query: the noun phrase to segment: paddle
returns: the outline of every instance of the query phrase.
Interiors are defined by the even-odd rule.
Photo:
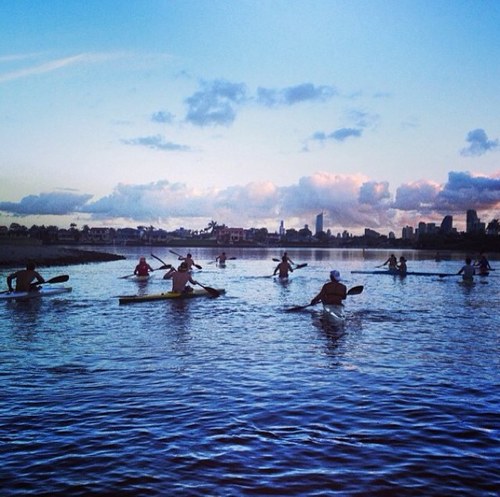
[[[201,287],[207,291],[211,296],[215,297],[219,297],[221,294],[219,291],[211,287],[208,287],[202,284],[197,281],[196,283]]]
[[[50,279],[44,282],[44,284],[62,283],[68,281],[69,279],[69,275],[60,275],[62,276],[57,276]]]
[[[361,285],[353,287],[347,291],[347,295],[357,295],[362,293],[364,289],[364,285]],[[301,306],[296,306],[291,308],[285,309],[286,312],[290,312],[299,311],[304,309],[308,307],[316,305],[317,304],[313,304],[309,303],[309,304]]]
[[[52,278],[43,282],[44,283],[33,283],[30,285],[30,289],[35,289],[42,284],[48,284],[61,283],[65,282],[69,280],[69,275],[61,275]]]
[[[185,257],[178,253],[170,249],[169,248],[169,252],[173,253],[173,254],[178,256],[180,260],[184,260],[185,258]],[[197,264],[192,264],[198,269],[202,269],[202,266],[201,266]]]

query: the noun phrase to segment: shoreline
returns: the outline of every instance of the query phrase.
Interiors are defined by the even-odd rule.
[[[37,267],[44,267],[58,265],[74,265],[98,262],[106,262],[126,259],[126,257],[117,254],[72,248],[49,245],[6,244],[0,244],[0,267],[16,267],[20,266],[24,267],[27,261],[34,261]]]

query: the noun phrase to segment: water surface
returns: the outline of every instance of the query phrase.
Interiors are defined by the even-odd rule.
[[[72,293],[31,302],[1,302],[0,363],[0,486],[2,496],[46,495],[57,496],[127,495],[244,496],[255,495],[423,496],[497,496],[499,485],[499,281],[496,273],[471,285],[461,285],[458,278],[350,274],[351,270],[372,269],[387,258],[384,251],[289,250],[295,262],[308,262],[308,267],[295,271],[287,283],[271,278],[279,252],[263,249],[226,252],[238,258],[223,268],[207,263],[218,255],[213,249],[190,249],[203,270],[194,277],[207,286],[226,289],[226,294],[216,299],[203,298],[119,306],[116,295],[161,292],[171,288],[160,272],[143,285],[118,278],[131,273],[141,254],[155,267],[161,265],[149,257],[150,249],[120,248],[128,260],[70,267],[42,268],[45,277],[69,273]],[[344,327],[335,327],[324,318],[319,305],[291,314],[283,309],[309,303],[334,268],[340,271],[347,286],[364,285],[364,293],[346,299],[348,319]],[[462,266],[461,256],[438,263],[424,253],[405,251],[409,270],[455,273]],[[163,247],[151,250],[166,262],[177,264],[176,257]]]

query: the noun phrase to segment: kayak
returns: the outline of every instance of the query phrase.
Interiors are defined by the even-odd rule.
[[[147,281],[152,278],[152,275],[147,275],[141,276],[135,275],[127,279],[130,281],[138,282],[142,282]]]
[[[385,275],[399,276],[403,277],[408,275],[423,276],[436,276],[443,277],[452,276],[456,276],[456,273],[443,273],[429,272],[407,271],[406,273],[402,273],[398,271],[388,270],[370,270],[366,271],[360,270],[355,270],[350,272],[353,274],[362,274]]]
[[[72,291],[72,287],[54,286],[49,288],[43,287],[38,290],[34,291],[22,292],[12,292],[0,293],[0,300],[27,300],[67,293]]]
[[[336,324],[340,324],[344,323],[346,318],[344,306],[342,304],[338,305],[332,304],[323,304],[323,310],[325,314],[329,321]]]
[[[155,301],[167,300],[174,299],[181,299],[197,297],[213,297],[210,293],[204,289],[195,289],[191,292],[186,293],[174,292],[166,292],[158,294],[135,295],[123,296],[119,296],[119,304],[127,304],[144,302]],[[216,289],[220,294],[225,293],[225,289]]]

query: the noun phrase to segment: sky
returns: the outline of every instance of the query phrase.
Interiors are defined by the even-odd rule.
[[[500,217],[500,4],[497,0],[141,0],[94,0],[78,1],[1,0],[0,5],[0,225],[108,226],[204,229],[210,220],[233,227],[266,227],[274,233],[283,219],[285,228],[313,227],[316,215],[323,211],[325,229],[361,234],[367,227],[385,234],[422,221],[440,223],[445,215],[453,215],[455,227],[465,229],[465,210],[475,208],[484,223]]]

